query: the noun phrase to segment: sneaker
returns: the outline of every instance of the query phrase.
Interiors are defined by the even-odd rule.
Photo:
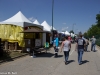
[[[79,64],[80,66],[82,64],[82,60]]]
[[[65,62],[65,65],[67,65],[67,62]]]
[[[68,62],[69,61],[65,62],[65,65],[69,64],[68,63]]]

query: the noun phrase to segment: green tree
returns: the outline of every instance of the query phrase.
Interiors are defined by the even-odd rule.
[[[100,13],[96,15],[96,20],[97,20],[95,25],[93,25],[88,29],[87,33],[84,33],[84,35],[89,37],[92,38],[90,37],[95,36],[97,39],[96,44],[100,46]]]
[[[87,33],[84,33],[84,36],[90,37],[95,36],[98,37],[96,38],[100,37],[100,13],[96,15],[96,24],[90,25],[92,26],[88,29]]]
[[[87,34],[88,37],[92,37],[94,35],[95,36],[100,35],[100,28],[96,25],[92,25],[91,28],[88,29]]]
[[[96,17],[97,23],[96,21],[97,25],[98,26],[100,27],[100,14],[97,14]]]
[[[86,31],[83,35],[85,36],[83,37],[88,37],[88,35]]]

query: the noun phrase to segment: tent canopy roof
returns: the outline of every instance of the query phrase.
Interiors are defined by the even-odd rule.
[[[57,30],[54,28],[53,26],[53,30]],[[52,31],[52,27],[51,25],[51,29]]]
[[[41,24],[44,28],[42,29],[45,31],[50,31],[51,33],[51,28],[47,22],[45,21]]]
[[[71,34],[67,31],[63,32],[60,32],[66,35],[70,35]]]
[[[2,22],[24,22],[33,23],[27,19],[22,13],[20,10],[19,12],[10,18]]]
[[[35,24],[39,25],[41,24],[37,21],[39,20],[36,20],[32,23]]]
[[[4,21],[0,22],[0,24],[12,24],[17,25],[23,27],[23,24],[24,22],[33,23],[27,19],[22,13],[20,10],[19,12],[10,18]]]

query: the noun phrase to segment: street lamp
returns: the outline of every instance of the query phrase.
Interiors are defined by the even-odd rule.
[[[53,36],[53,16],[54,4],[54,0],[52,0],[52,41],[54,37]]]

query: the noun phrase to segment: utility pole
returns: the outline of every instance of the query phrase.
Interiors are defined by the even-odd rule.
[[[53,17],[54,5],[54,0],[52,0],[52,41],[54,39],[53,30]]]

